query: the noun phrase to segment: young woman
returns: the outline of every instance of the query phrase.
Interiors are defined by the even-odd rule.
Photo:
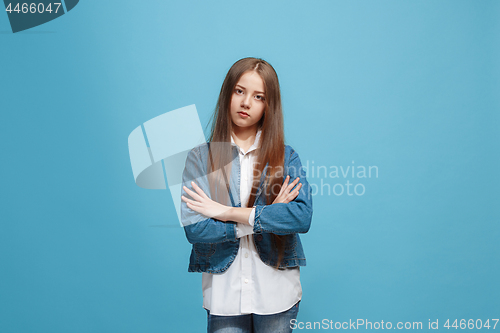
[[[189,272],[202,272],[203,306],[207,311],[208,332],[292,332],[290,320],[296,318],[302,294],[299,266],[304,266],[306,262],[298,233],[306,233],[309,229],[312,216],[311,189],[307,181],[297,152],[284,143],[283,117],[278,77],[272,66],[264,60],[255,58],[245,58],[238,61],[231,67],[224,80],[214,114],[209,142],[196,147],[188,154],[183,175],[182,202],[181,208],[182,220],[188,241],[193,244],[189,267]]]

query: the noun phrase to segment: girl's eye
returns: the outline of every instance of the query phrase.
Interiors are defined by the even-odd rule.
[[[264,100],[264,97],[260,95],[258,95],[255,97],[259,100]]]
[[[236,89],[236,93],[239,94],[243,93],[244,92],[240,89]]]

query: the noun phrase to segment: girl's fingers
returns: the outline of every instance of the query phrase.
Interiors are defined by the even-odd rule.
[[[285,198],[288,197],[288,196],[292,190],[296,185],[300,178],[298,176],[292,183],[288,184],[290,177],[290,175],[287,175],[283,184],[277,197],[284,196]]]
[[[199,213],[200,211],[199,207],[196,206],[190,203],[187,203],[188,208],[189,208]]]
[[[302,186],[302,183],[298,183],[300,184],[291,192],[289,194],[287,197],[289,200],[290,201],[294,200],[297,197]]]
[[[185,186],[183,186],[183,188],[189,196],[190,196],[196,201],[202,201],[202,197],[195,192],[191,190]]]
[[[289,184],[287,190],[289,193],[295,186],[299,181],[301,179],[298,177],[291,183],[290,182],[290,186]]]
[[[208,198],[208,197],[203,191],[196,183],[192,182],[191,183],[192,185],[195,190],[200,196],[204,198]]]
[[[286,190],[287,189],[288,189],[291,184],[289,183],[290,179],[290,177],[288,174],[283,184],[282,189]]]
[[[287,174],[287,177],[285,179],[280,191],[281,194],[288,185],[289,180],[289,176]]]
[[[289,177],[287,174],[287,177],[286,177],[284,182],[280,189],[280,191],[278,195],[278,196],[282,195],[285,190],[285,188],[286,188],[288,184]]]
[[[181,196],[181,199],[187,203],[188,205],[188,203],[194,205],[199,205],[201,204],[193,200],[187,198],[183,196]]]
[[[287,175],[278,195],[273,203],[288,203],[293,200],[297,197],[302,186],[302,183],[299,183],[300,177],[296,177],[296,178],[293,182],[289,183],[290,177],[290,175]]]
[[[294,191],[294,199],[297,195],[298,196],[299,193],[302,186],[302,183],[299,183],[299,184]]]

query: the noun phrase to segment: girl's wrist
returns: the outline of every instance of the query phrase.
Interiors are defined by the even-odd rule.
[[[228,207],[228,209],[224,214],[225,221],[231,221],[238,222],[238,210],[237,212],[238,207]]]
[[[231,221],[231,211],[233,207],[228,206],[224,206],[227,208],[224,212],[220,217],[219,219],[224,222]]]
[[[230,207],[223,215],[224,222],[231,221],[235,222],[249,225],[248,221],[252,208],[234,207]]]

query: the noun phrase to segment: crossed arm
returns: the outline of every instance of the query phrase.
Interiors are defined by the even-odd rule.
[[[182,187],[183,195],[181,202],[181,216],[187,238],[190,243],[217,243],[237,240],[241,230],[245,234],[249,231],[256,233],[272,233],[282,235],[294,233],[306,233],[309,229],[312,216],[312,207],[311,188],[306,179],[306,175],[302,167],[297,153],[292,150],[289,161],[285,165],[287,177],[284,182],[280,192],[273,204],[269,205],[256,204],[253,208],[230,207],[214,201],[206,194],[209,187],[204,166],[205,161],[201,160],[200,149],[193,149],[188,155],[186,162],[186,167],[183,173],[182,183],[187,185]],[[253,219],[254,225],[250,226],[249,219],[252,215],[252,209],[256,209]],[[296,179],[290,184],[290,179]],[[190,182],[195,179],[195,183]]]
[[[195,182],[190,182],[195,192],[184,186],[182,187],[192,199],[182,196],[181,199],[186,203],[187,207],[201,214],[210,218],[215,218],[224,222],[231,221],[248,225],[249,217],[253,208],[232,207],[221,204],[209,198]],[[272,204],[281,203],[287,203],[293,201],[297,196],[302,186],[302,182],[296,186],[300,179],[298,176],[293,182],[289,183],[290,178],[289,174],[285,179],[285,180],[278,195]]]

